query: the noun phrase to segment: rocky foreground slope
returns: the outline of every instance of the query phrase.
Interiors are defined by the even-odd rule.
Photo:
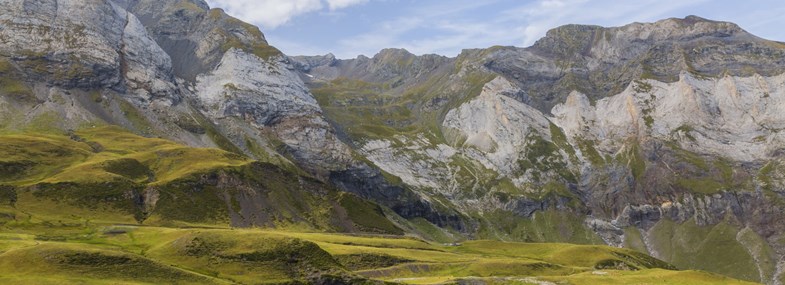
[[[0,126],[4,131],[64,134],[110,123],[147,137],[160,137],[197,147],[213,147],[258,160],[291,183],[292,205],[305,196],[308,203],[337,196],[335,189],[351,192],[382,205],[387,217],[395,222],[380,231],[394,233],[401,230],[440,241],[487,238],[504,240],[597,243],[634,248],[684,268],[702,269],[754,281],[781,285],[785,277],[784,210],[785,169],[782,162],[782,110],[785,106],[785,44],[759,39],[733,24],[692,17],[612,28],[572,25],[556,28],[530,48],[499,47],[465,51],[455,59],[434,55],[415,56],[403,50],[386,49],[372,58],[338,60],[331,56],[288,57],[267,43],[261,31],[197,0],[130,0],[44,1],[0,0]],[[248,189],[242,216],[220,216],[236,226],[296,224],[319,229],[347,231],[362,230],[363,221],[342,216],[340,205],[323,216],[296,215],[301,207],[267,207],[277,199],[251,196],[265,171],[250,170],[253,177],[230,185]],[[36,159],[4,160],[2,166],[23,175],[37,169]],[[13,177],[2,180],[18,191],[37,191],[38,182]],[[248,211],[261,207],[273,212],[268,220]],[[360,199],[350,204],[373,208]],[[140,188],[157,182],[137,180]],[[143,217],[157,215],[130,208]],[[231,198],[226,201],[225,213],[231,213]],[[134,198],[120,195],[111,199]],[[184,222],[211,222],[197,219]]]

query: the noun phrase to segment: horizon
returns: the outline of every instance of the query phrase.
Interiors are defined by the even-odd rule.
[[[757,1],[758,5],[746,5],[733,1],[718,1],[696,0],[639,1],[634,3],[617,3],[607,0],[545,0],[525,1],[503,0],[472,1],[464,0],[449,1],[431,0],[419,1],[407,0],[206,0],[211,8],[220,8],[230,15],[259,27],[270,44],[291,56],[308,56],[332,54],[338,59],[352,59],[361,55],[371,57],[386,48],[404,49],[416,55],[431,54],[455,57],[464,49],[480,49],[495,46],[529,47],[549,30],[566,24],[594,25],[608,27],[617,27],[637,22],[648,23],[671,18],[683,18],[693,15],[710,20],[734,23],[755,36],[774,41],[785,40],[785,31],[777,28],[785,24],[785,6],[769,0]],[[769,7],[760,10],[754,7]]]

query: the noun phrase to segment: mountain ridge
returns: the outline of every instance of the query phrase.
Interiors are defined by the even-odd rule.
[[[386,50],[373,57],[380,67],[372,69],[356,64],[372,59],[330,60],[324,65],[301,70],[327,114],[339,126],[360,126],[372,119],[364,115],[356,118],[341,113],[347,111],[378,115],[369,129],[349,136],[372,162],[433,199],[438,199],[472,217],[475,212],[496,216],[490,220],[499,221],[497,209],[515,213],[521,225],[545,211],[567,211],[575,219],[587,213],[584,225],[600,236],[605,243],[630,246],[629,236],[643,235],[642,240],[654,240],[670,218],[682,225],[693,223],[709,228],[722,225],[730,212],[739,231],[749,225],[761,236],[776,239],[769,229],[780,227],[766,213],[778,212],[779,188],[759,185],[756,179],[773,174],[764,165],[778,160],[776,139],[777,119],[763,119],[777,105],[774,93],[782,70],[782,45],[752,36],[733,24],[692,17],[612,28],[570,25],[551,30],[546,38],[529,48],[502,47],[468,50],[444,63],[449,71],[419,79],[388,72],[400,64],[418,61],[380,60],[407,52]],[[482,90],[464,97],[455,93],[456,80],[472,72],[493,75],[481,82]],[[775,275],[776,265],[736,271],[741,275],[758,270],[763,281]],[[684,257],[657,255],[659,251],[671,251],[643,241],[647,251],[667,260],[676,260]],[[779,258],[749,251],[753,259],[776,263]],[[593,115],[580,110],[601,107],[606,108]],[[531,238],[532,229],[524,228],[521,238]],[[359,66],[362,72],[346,71],[344,66]],[[648,37],[672,37],[676,39],[651,41]],[[433,120],[444,123],[434,128],[426,125]],[[691,94],[687,102],[680,101],[680,94]],[[581,225],[565,232],[580,233]],[[422,91],[412,100],[410,90]],[[606,47],[616,41],[614,52]],[[387,127],[383,132],[374,129],[381,125]],[[560,52],[570,56],[553,57]],[[538,55],[543,48],[551,52]],[[676,265],[695,264],[695,260]],[[674,27],[692,27],[684,31]],[[620,74],[616,80],[605,79]],[[712,122],[717,115],[723,120]]]

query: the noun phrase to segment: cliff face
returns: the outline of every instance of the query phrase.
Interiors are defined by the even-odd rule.
[[[227,204],[237,199],[238,206],[217,207],[232,224],[240,226],[273,225],[284,216],[319,228],[354,231],[373,225],[347,223],[341,214],[360,204],[377,221],[383,214],[396,224],[385,222],[383,231],[397,232],[399,226],[410,233],[446,241],[467,238],[607,244],[634,248],[686,268],[697,268],[773,284],[783,283],[785,223],[779,217],[785,210],[785,171],[782,158],[785,98],[785,45],[752,36],[734,24],[691,17],[612,28],[572,25],[556,28],[530,48],[499,47],[465,51],[455,59],[434,55],[416,56],[404,50],[387,49],[372,57],[338,61],[333,55],[288,57],[270,45],[258,28],[233,18],[199,0],[26,1],[0,0],[0,128],[9,132],[62,133],[111,123],[145,136],[165,138],[196,147],[216,147],[266,163],[238,173],[220,169],[143,195],[141,206],[163,201],[159,215],[177,215],[177,200],[159,200],[161,192],[216,188]],[[326,217],[297,214],[299,205],[314,206],[327,203]],[[287,181],[288,192],[254,175]],[[333,187],[381,204],[384,210],[353,196],[334,192]]]

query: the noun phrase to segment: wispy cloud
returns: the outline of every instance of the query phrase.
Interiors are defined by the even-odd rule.
[[[359,4],[362,4],[368,2],[368,0],[326,0],[330,9],[331,10],[335,10],[340,9]]]
[[[323,10],[326,6],[332,11],[368,2],[370,0],[207,0],[211,6],[223,8],[230,14],[245,21],[261,25],[266,29],[274,29],[290,21],[295,17]]]

